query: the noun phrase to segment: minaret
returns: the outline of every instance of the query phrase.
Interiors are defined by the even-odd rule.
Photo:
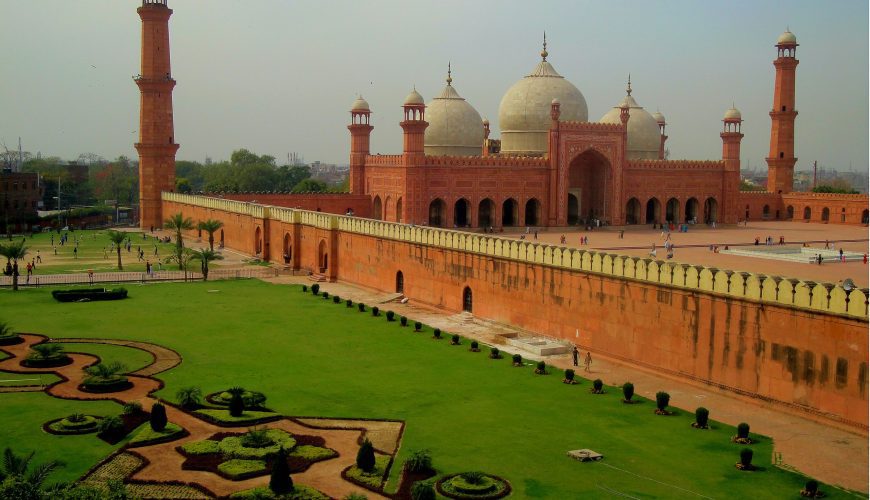
[[[162,227],[163,221],[161,202],[161,192],[175,190],[175,155],[179,146],[174,140],[172,92],[176,82],[171,75],[168,21],[173,11],[168,8],[166,0],[144,0],[137,10],[142,22],[141,71],[134,79],[140,90],[140,114],[139,141],[134,144],[139,154],[140,227],[144,229],[152,227]]]
[[[659,127],[660,131],[660,145],[658,159],[663,161],[665,158],[665,144],[668,137],[666,134],[666,120],[664,116],[661,112],[657,110],[652,116],[656,121]]]
[[[799,62],[795,57],[797,44],[795,35],[787,30],[777,39],[778,58],[773,62],[776,70],[773,107],[770,113],[771,121],[770,152],[766,160],[768,164],[768,180],[767,187],[768,191],[776,193],[787,193],[793,190],[793,174],[794,166],[797,160],[794,156],[794,122],[798,113],[795,108],[795,88],[796,68]]]
[[[411,155],[424,154],[424,134],[428,123],[424,121],[425,115],[425,104],[421,95],[414,88],[411,93],[407,96],[403,104],[404,115],[404,119],[400,124],[403,130],[403,152],[406,156]],[[448,76],[448,85],[452,81],[452,77]]]
[[[744,136],[741,131],[742,123],[742,115],[733,105],[726,111],[723,120],[723,129],[720,134],[723,144],[722,158],[724,165],[722,206],[718,213],[716,222],[731,224],[737,223],[737,215],[738,211],[737,200],[739,195],[740,175],[740,153],[741,141]]]
[[[348,127],[351,134],[350,167],[350,180],[349,184],[350,192],[354,194],[365,194],[365,159],[370,153],[370,135],[373,128],[370,124],[370,108],[368,102],[360,95],[352,104],[351,114],[352,122]]]

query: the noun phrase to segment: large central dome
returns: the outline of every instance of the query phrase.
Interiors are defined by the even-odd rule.
[[[481,156],[484,137],[484,127],[481,117],[471,104],[461,97],[452,85],[452,78],[448,69],[447,84],[439,95],[426,106],[426,118],[429,124],[425,131],[424,140],[424,151],[426,155]]]
[[[554,98],[560,102],[560,119],[564,121],[588,121],[588,110],[584,96],[573,84],[560,75],[546,59],[548,54],[545,43],[541,61],[531,73],[513,85],[504,95],[499,106],[499,124],[501,131],[501,153],[516,155],[539,155],[547,152],[548,142],[548,132],[551,123],[550,106]]]

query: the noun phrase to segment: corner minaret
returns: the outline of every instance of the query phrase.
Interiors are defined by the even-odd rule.
[[[137,10],[142,22],[141,71],[134,79],[140,91],[140,114],[139,141],[135,144],[139,157],[140,228],[161,227],[164,222],[161,207],[161,192],[175,190],[175,155],[179,147],[174,139],[172,92],[176,82],[171,75],[168,21],[173,11],[167,7],[167,0],[142,0],[142,5]]]
[[[737,200],[739,196],[740,174],[740,152],[743,135],[741,130],[742,126],[742,116],[732,103],[732,108],[726,110],[723,119],[723,128],[720,134],[723,143],[722,158],[724,166],[723,179],[722,212],[718,213],[714,209],[706,215],[706,222],[717,222],[729,224],[733,224],[738,222],[736,215],[738,211]]]
[[[794,166],[797,160],[794,156],[794,122],[798,113],[795,108],[795,90],[796,68],[799,62],[796,58],[796,50],[797,44],[795,35],[787,30],[777,39],[778,58],[773,62],[776,70],[773,107],[770,113],[771,121],[770,152],[766,160],[768,164],[768,191],[776,193],[787,193],[792,191]]]
[[[373,127],[370,123],[371,110],[367,101],[361,95],[352,103],[351,114],[352,122],[348,127],[351,134],[350,169],[350,179],[349,184],[350,192],[354,194],[365,194],[365,161],[370,152],[370,137]]]

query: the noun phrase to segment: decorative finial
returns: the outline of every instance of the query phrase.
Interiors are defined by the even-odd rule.
[[[548,53],[546,49],[547,47],[546,37],[546,33],[544,30],[543,37],[543,49],[541,53],[542,58],[543,62],[547,60]]]
[[[627,90],[627,95],[630,96],[632,92],[631,83],[630,74],[629,72],[627,86],[626,92]]]
[[[451,67],[451,63],[449,60],[448,65],[448,75],[446,81],[447,85],[450,86],[451,86],[452,80],[452,75],[451,77],[452,72]]]

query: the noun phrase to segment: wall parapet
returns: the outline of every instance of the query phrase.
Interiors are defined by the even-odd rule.
[[[190,205],[257,217],[273,218],[281,221],[399,241],[482,255],[502,259],[560,268],[676,288],[694,290],[700,293],[728,296],[745,300],[868,320],[867,302],[870,290],[854,288],[846,289],[840,285],[692,265],[524,241],[447,229],[420,226],[294,209],[260,205],[194,195],[164,192],[163,201]]]
[[[861,201],[868,202],[870,199],[867,194],[827,193],[805,192],[791,192],[782,194],[782,198],[795,199],[806,198],[839,200],[846,201]]]
[[[656,160],[649,159],[645,160],[628,160],[626,170],[661,170],[665,169],[672,170],[721,170],[725,165],[723,160]]]

